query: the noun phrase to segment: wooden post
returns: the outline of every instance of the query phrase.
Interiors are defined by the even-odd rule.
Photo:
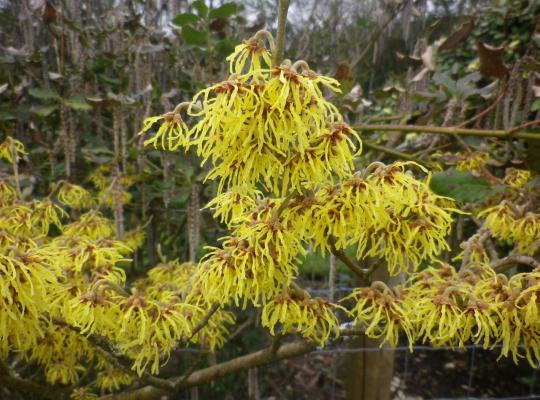
[[[377,339],[371,339],[365,336],[359,336],[350,343],[349,348],[365,348],[369,351],[345,353],[341,363],[341,375],[344,379],[347,400],[390,400],[390,384],[393,376],[394,368],[394,352],[386,345],[379,349],[381,341]],[[391,283],[395,278],[390,279],[388,272],[383,265],[373,273],[373,279],[385,282]]]

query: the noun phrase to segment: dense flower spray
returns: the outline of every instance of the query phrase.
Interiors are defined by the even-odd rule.
[[[96,376],[91,386],[74,390],[72,399],[93,398],[93,390],[114,391],[149,373],[156,374],[178,346],[195,344],[210,352],[224,345],[235,316],[229,306],[260,308],[261,324],[272,335],[296,334],[323,346],[340,335],[340,320],[348,319],[368,336],[395,345],[405,335],[410,344],[418,341],[460,347],[471,341],[487,348],[501,343],[501,355],[527,359],[533,365],[540,364],[540,268],[509,277],[499,273],[489,264],[494,261],[483,246],[483,235],[476,234],[463,245],[460,270],[436,259],[450,248],[446,241],[457,210],[452,199],[439,196],[430,191],[430,172],[413,162],[372,163],[363,168],[357,160],[362,148],[362,139],[327,98],[340,91],[337,80],[315,73],[304,60],[273,65],[264,40],[273,48],[273,40],[265,31],[237,46],[228,58],[230,77],[198,92],[191,101],[179,104],[173,111],[146,119],[140,135],[147,135],[143,143],[152,149],[194,151],[200,158],[208,180],[216,180],[217,194],[206,206],[230,231],[217,246],[209,246],[197,264],[164,259],[136,281],[128,284],[125,269],[133,252],[145,242],[141,226],[116,238],[116,227],[104,211],[120,195],[125,204],[132,198],[127,189],[137,181],[138,175],[129,169],[120,177],[114,177],[114,165],[104,163],[87,177],[95,191],[69,182],[57,182],[47,199],[28,201],[23,198],[15,176],[0,179],[0,358],[14,351],[42,367],[46,381],[52,384],[76,385],[86,376]],[[408,276],[398,287],[369,279],[371,271],[359,265],[354,271],[367,283],[336,303],[309,294],[295,282],[305,256],[309,251],[332,252],[361,263],[376,260],[392,275]],[[532,178],[525,170],[509,169],[502,181],[507,187],[501,202],[475,214],[484,221],[482,230],[505,242],[514,243],[516,251],[532,255],[540,248],[540,216],[516,190],[526,188]],[[27,153],[22,143],[9,137],[0,146],[0,156],[13,166]],[[458,170],[484,173],[488,158],[484,152],[466,155],[457,165]],[[111,352],[127,361],[127,368],[117,368],[95,344],[97,338],[109,344]]]

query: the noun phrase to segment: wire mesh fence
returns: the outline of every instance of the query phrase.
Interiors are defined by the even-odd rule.
[[[340,340],[299,358],[294,361],[299,369],[318,370],[309,366],[316,358],[322,356],[327,358],[325,377],[331,384],[328,400],[344,400],[340,368],[344,358],[355,354],[384,353],[392,352],[394,360],[392,386],[392,400],[469,400],[479,399],[504,400],[540,399],[540,381],[537,369],[533,368],[524,359],[518,364],[514,364],[512,359],[498,358],[502,345],[492,345],[486,350],[480,345],[468,344],[458,348],[417,344],[411,346],[405,342],[396,347],[384,346],[365,347],[354,345],[350,340]],[[285,370],[291,368],[289,364],[285,366],[276,365],[259,368],[259,379],[267,379],[266,374],[270,371],[278,375],[280,369]],[[308,288],[312,295],[324,296],[328,294],[329,288]],[[418,385],[425,385],[422,380],[431,380],[432,394],[425,394],[431,390],[417,390]],[[333,289],[337,295],[350,292],[354,287],[340,286]],[[283,398],[273,394],[260,399]],[[229,357],[224,354],[218,354],[218,359],[225,360]],[[186,353],[198,352],[196,349],[184,349]],[[439,385],[439,381],[449,380],[453,382]],[[275,386],[266,390],[276,390]]]

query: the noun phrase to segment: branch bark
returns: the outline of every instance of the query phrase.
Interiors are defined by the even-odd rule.
[[[9,368],[4,362],[0,361],[0,387],[2,387],[22,393],[36,395],[45,399],[57,400],[67,398],[68,392],[62,389],[55,389],[37,384],[35,382],[15,376]]]
[[[193,387],[218,379],[231,374],[282,360],[299,356],[309,353],[318,347],[315,343],[304,340],[300,340],[293,342],[279,345],[279,339],[271,343],[269,347],[250,354],[238,357],[194,372],[189,375],[187,379],[183,376],[170,378],[167,380],[173,383],[176,391]],[[98,400],[153,400],[169,394],[166,390],[152,386],[146,386],[141,388],[116,394],[109,395],[100,397]],[[340,336],[351,336],[363,334],[363,330],[356,328],[340,328]]]
[[[283,345],[274,352],[271,347],[221,363],[194,372],[185,380],[183,376],[170,379],[176,390],[185,389],[203,384],[225,376],[234,373],[289,358],[302,355],[311,352],[317,347],[315,343],[304,341],[298,341]],[[103,396],[98,400],[150,400],[159,398],[170,393],[165,390],[151,386],[147,386],[142,388],[113,395]]]
[[[329,242],[330,243],[330,247],[332,254],[346,265],[358,278],[362,284],[367,284],[367,278],[365,273],[363,269],[342,250],[335,248],[335,241],[331,238]]]
[[[452,135],[469,136],[488,137],[504,139],[517,139],[540,140],[540,134],[531,132],[515,132],[511,129],[509,130],[497,130],[475,129],[452,127],[419,126],[411,125],[362,124],[361,124],[352,127],[358,130],[367,132],[372,131],[399,132],[414,133],[426,133]]]
[[[427,166],[427,164],[432,164],[416,157],[410,154],[402,152],[383,146],[379,145],[363,140],[362,142],[363,146],[367,148],[385,153],[395,158],[413,161],[421,165]]]
[[[517,264],[521,264],[530,266],[531,268],[535,268],[540,267],[540,262],[534,258],[529,256],[517,255],[512,255],[500,259],[492,263],[491,266],[493,270],[498,273],[502,272],[511,267]]]

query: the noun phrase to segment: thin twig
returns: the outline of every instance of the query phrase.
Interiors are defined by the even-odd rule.
[[[18,169],[18,163],[19,157],[15,148],[15,144],[13,142],[10,149],[12,157],[13,163],[12,161],[12,166],[15,183],[17,198],[22,201],[22,193],[20,183],[20,179]]]
[[[220,306],[217,302],[211,306],[211,307],[206,314],[199,322],[195,327],[191,333],[189,337],[185,337],[181,340],[184,342],[188,342],[198,333],[206,326],[210,319],[217,310],[218,310]]]
[[[332,253],[349,268],[352,272],[356,274],[361,281],[361,282],[366,283],[367,279],[366,275],[361,267],[353,260],[342,250],[336,248],[334,239],[330,237],[329,243],[330,241],[330,248]]]
[[[420,126],[410,125],[368,124],[359,124],[352,127],[360,131],[406,132],[409,133],[425,133],[450,135],[454,134],[459,135],[485,137],[490,137],[504,139],[511,139],[513,138],[535,140],[540,140],[540,134],[531,132],[523,132],[513,133],[510,137],[508,134],[509,131],[503,130],[497,130],[475,129],[452,127]]]
[[[365,147],[385,153],[395,158],[413,161],[421,165],[427,166],[428,162],[421,160],[414,156],[406,153],[400,152],[396,150],[383,146],[378,145],[364,140],[362,143]]]
[[[237,337],[249,327],[253,322],[253,317],[251,314],[250,316],[247,320],[237,327],[235,331],[228,337],[228,341],[230,341]]]
[[[399,13],[399,12],[407,2],[404,2],[395,6],[391,14],[387,20],[375,31],[371,35],[368,40],[367,44],[359,56],[355,59],[351,65],[351,68],[353,68],[363,61],[366,56],[370,50],[374,45],[382,34],[396,17]]]
[[[503,272],[507,269],[517,264],[521,264],[529,266],[534,269],[535,268],[540,267],[540,262],[534,258],[530,256],[518,255],[511,255],[497,260],[491,264],[492,269],[498,273]]]
[[[175,383],[175,387],[180,387],[187,380],[200,364],[204,358],[204,357],[207,353],[201,351],[197,356],[195,360],[184,374],[182,380],[180,380],[176,385]]]
[[[508,131],[508,135],[514,135],[512,134],[521,130],[531,126],[540,125],[540,119],[538,119],[536,120],[530,121],[517,126],[509,130]]]
[[[499,96],[492,104],[482,111],[476,115],[465,121],[456,126],[458,127],[456,128],[463,128],[470,124],[471,123],[483,117],[495,108],[499,102],[503,99],[506,93],[506,88],[504,87],[501,94]]]

